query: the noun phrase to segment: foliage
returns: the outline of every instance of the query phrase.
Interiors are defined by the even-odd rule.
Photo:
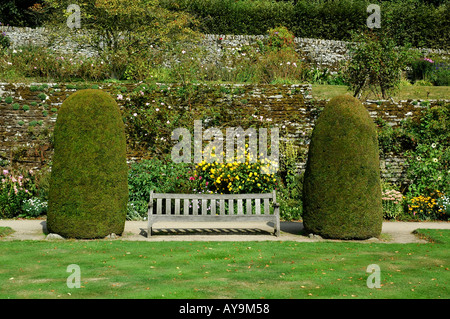
[[[422,195],[414,197],[408,199],[408,211],[411,217],[415,219],[422,220],[446,220],[450,218],[450,216],[448,213],[448,200],[439,190],[435,190],[437,191],[431,192],[429,196],[424,196]]]
[[[303,193],[303,219],[305,230],[329,238],[367,238],[379,236],[381,232],[382,216],[382,207],[379,154],[375,126],[366,109],[357,99],[347,95],[341,95],[330,100],[327,104],[317,120],[312,134],[304,178]]]
[[[0,178],[0,218],[13,218],[19,216],[23,211],[22,205],[27,200],[32,197],[35,191],[35,187],[33,181],[33,176],[28,172],[25,174],[18,172],[11,172],[7,169],[3,169]]]
[[[9,48],[11,43],[11,42],[9,38],[5,32],[1,32],[3,33],[0,33],[0,49],[2,49],[4,50]],[[0,21],[0,25],[1,27],[1,23]]]
[[[110,65],[111,77],[122,79],[129,63],[133,63],[135,53],[147,51],[155,46],[160,48],[169,47],[173,44],[185,41],[189,36],[192,41],[196,35],[189,26],[196,24],[194,20],[189,14],[181,12],[172,12],[160,6],[158,0],[139,0],[131,2],[124,0],[98,0],[94,2],[90,0],[78,0],[81,9],[82,28],[94,33],[85,36],[80,40],[85,44],[92,45],[98,49],[102,58]],[[67,17],[61,16],[59,10],[64,9],[70,4],[71,0],[62,1],[50,0],[45,0],[46,5],[57,11],[48,20],[53,27],[60,27]]]
[[[59,111],[58,118],[54,131],[54,152],[49,193],[47,224],[49,232],[57,233],[64,237],[87,238],[101,238],[113,233],[120,235],[123,231],[125,222],[128,198],[126,151],[126,142],[123,122],[118,105],[110,95],[102,90],[88,89],[75,92],[64,101]]]
[[[449,127],[450,119],[450,104],[432,106],[423,109],[421,118],[415,119],[411,119],[405,123],[406,129],[411,139],[414,143],[414,148],[406,153],[408,161],[408,177],[413,181],[409,188],[413,196],[427,195],[432,191],[439,190],[447,194],[450,192],[450,131]]]
[[[129,204],[128,219],[134,219],[146,217],[147,213],[150,191],[166,193],[180,193],[191,192],[189,178],[192,173],[192,166],[184,163],[175,163],[171,162],[167,159],[159,159],[155,157],[131,164],[128,173]]]
[[[379,117],[377,117],[374,121],[377,127],[379,149],[380,151],[380,155],[387,155],[388,153],[401,154],[405,151],[413,148],[414,144],[407,132],[407,128],[404,124],[396,127],[393,127],[387,124],[385,120]]]
[[[450,42],[448,30],[450,15],[448,8],[448,1],[440,1],[436,3],[419,0],[394,0],[388,1],[354,0],[314,1],[307,0],[285,1],[257,0],[243,0],[239,1],[227,0],[160,0],[161,6],[176,12],[188,12],[199,20],[198,31],[209,34],[250,34],[257,35],[264,34],[266,30],[284,25],[298,37],[338,40],[348,40],[352,32],[360,32],[367,28],[365,22],[368,17],[367,8],[369,4],[380,4],[382,28],[390,31],[395,42],[402,46],[408,43],[415,47],[423,47],[447,49]]]
[[[39,77],[61,81],[72,81],[76,79],[91,80],[95,81],[103,79],[110,75],[110,67],[100,57],[84,57],[80,55],[72,54],[59,54],[48,48],[44,47],[39,47],[27,46],[11,51],[7,57],[7,65],[4,70],[4,72],[15,70],[14,71],[26,77]],[[34,90],[40,90],[41,88],[35,86]]]
[[[396,219],[400,217],[403,213],[403,196],[401,192],[395,189],[390,188],[386,188],[382,190],[382,195],[383,217],[386,219]]]
[[[401,72],[406,66],[410,58],[410,54],[407,48],[398,48],[396,44],[392,39],[389,34],[370,31],[360,34],[355,34],[349,46],[350,54],[351,58],[345,70],[345,79],[348,84],[349,88],[353,93],[355,97],[360,97],[364,91],[372,91],[377,97],[381,93],[382,98],[387,98],[388,94],[392,94],[393,90],[398,88],[401,80]]]
[[[23,202],[22,209],[23,213],[18,217],[24,217],[35,218],[41,215],[42,215],[46,214],[47,210],[47,202],[42,200],[38,197],[34,197],[28,199]]]
[[[429,79],[430,76],[434,68],[434,62],[432,59],[426,58],[421,58],[413,61],[412,60],[411,66],[412,70],[411,74],[413,78],[414,81],[418,80],[422,80]]]
[[[34,5],[34,6],[39,5],[35,0],[17,0],[13,1],[2,1],[0,4],[0,21],[3,21],[6,25],[6,23],[11,26],[26,27],[36,27],[41,25],[41,21],[30,12],[29,8]]]
[[[196,165],[193,176],[189,177],[194,184],[193,190],[198,192],[205,193],[235,194],[248,193],[261,193],[270,192],[275,189],[278,183],[275,174],[265,174],[262,172],[266,163],[264,159],[255,162],[243,161],[234,161],[230,163],[220,163],[216,162],[208,163],[204,161]]]

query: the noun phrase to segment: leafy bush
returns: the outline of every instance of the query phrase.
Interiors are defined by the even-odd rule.
[[[4,31],[0,35],[0,49],[2,49],[4,50],[9,48],[11,43],[11,42],[9,38]],[[1,22],[0,24],[1,26]]]
[[[429,196],[424,196],[422,195],[411,198],[408,201],[408,211],[413,219],[424,220],[447,220],[450,216],[448,213],[448,199],[446,202],[444,195],[437,190],[430,193]]]
[[[148,203],[151,190],[164,193],[190,193],[191,191],[189,178],[192,173],[192,169],[191,165],[183,163],[173,163],[168,160],[154,158],[141,161],[137,163],[132,163],[128,172],[128,179],[129,199],[127,219],[132,219],[143,218],[147,216]]]
[[[415,59],[411,64],[411,68],[412,70],[411,74],[413,78],[414,81],[419,80],[429,80],[432,72],[433,72],[434,68],[434,62],[432,59],[426,58]]]
[[[416,119],[410,119],[404,123],[405,129],[413,143],[413,147],[405,152],[407,159],[407,176],[410,181],[406,195],[407,200],[409,205],[408,210],[414,217],[430,219],[436,218],[441,219],[445,219],[449,217],[443,213],[447,210],[437,206],[439,198],[450,195],[450,132],[449,128],[450,118],[450,104],[432,106],[423,109],[421,117]]]
[[[312,134],[304,178],[303,191],[303,222],[306,231],[318,234],[327,238],[357,238],[361,239],[380,236],[382,221],[382,207],[379,153],[375,126],[366,109],[357,99],[347,95],[341,95],[330,100],[327,104],[317,120]]]
[[[126,160],[126,143],[124,125],[118,105],[108,93],[100,90],[87,89],[75,92],[64,101],[60,109],[54,132],[54,152],[49,193],[47,224],[49,232],[57,233],[64,237],[87,238],[100,238],[112,233],[119,235],[123,233],[127,209],[128,195],[127,177],[128,171]]]
[[[23,202],[22,207],[22,209],[23,213],[18,217],[33,218],[38,217],[38,216],[46,214],[47,210],[47,202],[42,200],[41,199],[37,197],[33,197],[28,199]]]
[[[22,174],[18,172],[13,173],[5,169],[3,169],[0,176],[0,218],[13,218],[19,216],[23,211],[22,204],[33,195],[35,188],[32,175],[28,174]]]

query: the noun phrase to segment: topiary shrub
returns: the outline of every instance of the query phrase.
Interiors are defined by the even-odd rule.
[[[127,210],[128,194],[126,152],[126,143],[124,125],[119,108],[115,100],[106,93],[99,90],[88,89],[79,91],[71,95],[65,100],[60,109],[54,131],[54,155],[50,183],[47,222],[48,231],[68,238],[101,238],[113,233],[120,235],[123,232]]]
[[[377,137],[375,125],[364,106],[355,98],[348,95],[341,95],[330,100],[318,118],[312,134],[304,178],[303,195],[303,221],[306,232],[317,234],[325,238],[338,239],[365,239],[379,236],[381,232],[382,218],[381,183]]]

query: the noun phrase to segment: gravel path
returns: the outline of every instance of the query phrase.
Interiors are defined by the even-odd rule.
[[[123,240],[160,241],[262,241],[266,240],[275,241],[283,240],[287,241],[310,242],[323,240],[319,238],[312,238],[299,234],[303,228],[302,222],[281,222],[281,235],[278,237],[272,235],[273,227],[264,223],[245,223],[236,224],[231,222],[217,223],[206,223],[196,224],[184,222],[158,223],[153,226],[156,228],[156,234],[150,238],[146,237],[147,221],[126,221],[125,228],[123,235],[116,238]],[[413,231],[420,228],[437,229],[450,229],[450,222],[383,222],[381,241],[372,238],[363,242],[402,243],[425,243],[428,242],[413,235]],[[0,220],[0,227],[4,226],[12,228],[15,232],[7,236],[0,239],[1,240],[45,240],[47,235],[46,220]]]

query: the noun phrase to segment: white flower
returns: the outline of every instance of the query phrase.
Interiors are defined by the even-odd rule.
[[[159,108],[154,109],[158,112],[159,110]]]
[[[184,50],[182,50],[181,53],[184,54],[187,52]]]
[[[436,163],[438,162],[438,159],[437,158],[433,158],[433,162]]]
[[[165,123],[170,124],[170,121],[169,120]]]
[[[118,94],[117,97],[118,100],[122,100],[123,99],[123,95],[122,94]]]
[[[291,63],[289,61],[285,64],[290,65]]]
[[[436,148],[436,143],[432,143],[431,147],[434,148]]]
[[[133,116],[136,117],[137,117],[137,113],[134,113]]]

